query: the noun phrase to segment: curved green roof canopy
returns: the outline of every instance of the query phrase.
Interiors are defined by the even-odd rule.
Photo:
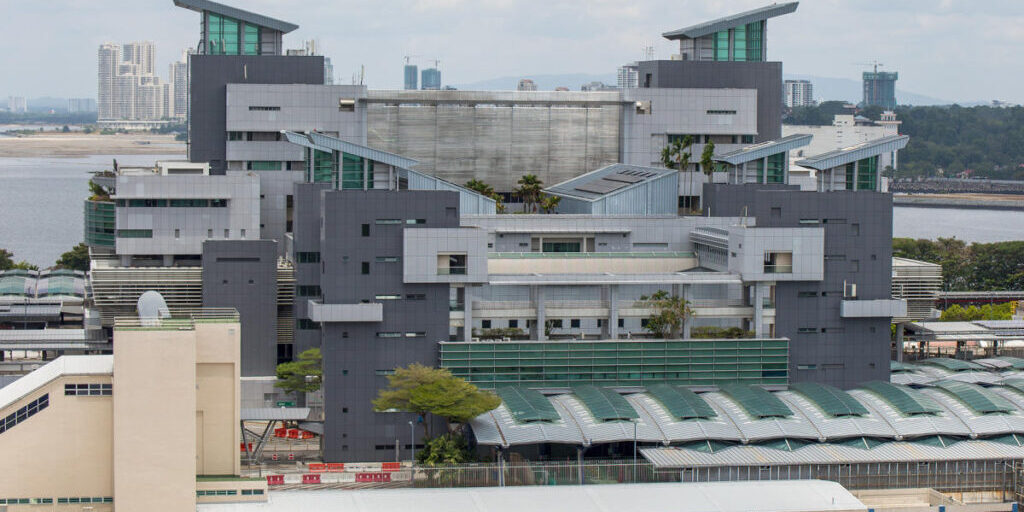
[[[665,407],[671,415],[678,419],[683,420],[699,418],[704,419],[717,416],[715,412],[700,396],[688,389],[664,384],[655,384],[647,387],[647,392]]]
[[[561,418],[548,399],[538,391],[526,388],[509,386],[497,388],[496,392],[517,422],[550,422],[557,421]]]
[[[618,392],[605,388],[601,388],[590,385],[586,385],[573,388],[573,392],[584,404],[595,418],[602,421],[628,421],[639,418],[636,410]]]
[[[936,402],[919,391],[903,386],[880,381],[873,381],[861,385],[862,388],[877,395],[903,414],[908,415],[934,415],[939,413],[943,410]]]
[[[719,386],[722,392],[740,404],[749,415],[759,418],[768,418],[773,417],[782,418],[792,416],[793,412],[779,399],[764,389],[739,383],[729,383]]]
[[[853,397],[844,391],[829,385],[805,382],[791,384],[791,388],[808,398],[829,415],[838,417],[845,416],[865,416],[869,414],[868,410]]]
[[[971,409],[981,414],[1008,413],[1016,409],[1011,403],[1002,397],[977,385],[953,380],[945,380],[933,384],[934,387],[940,388],[952,394]]]

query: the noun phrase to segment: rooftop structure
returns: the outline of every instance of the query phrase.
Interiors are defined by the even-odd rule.
[[[942,269],[941,265],[904,258],[893,257],[892,294],[893,298],[907,300],[907,317],[894,318],[894,322],[920,321],[930,318],[935,307],[942,284]]]
[[[746,146],[730,151],[716,153],[713,158],[717,162],[724,164],[728,177],[728,182],[734,184],[754,183],[765,184],[789,184],[788,170],[789,166],[789,153],[797,148],[805,146],[811,141],[811,135],[795,134],[776,140],[768,141]]]
[[[199,12],[202,16],[202,32],[200,42],[197,49],[199,54],[212,55],[281,55],[283,51],[282,35],[297,30],[297,25],[259,14],[225,5],[209,0],[173,0],[176,6]]]
[[[852,146],[797,160],[796,165],[817,170],[817,191],[844,190],[882,190],[881,169],[878,163],[880,154],[892,154],[905,147],[910,138],[905,135],[891,135]]]
[[[544,192],[561,198],[556,211],[560,213],[605,215],[610,214],[657,215],[674,214],[677,210],[678,186],[678,171],[661,168],[633,166],[622,164],[613,164],[561,183],[545,188]]]
[[[663,33],[666,39],[680,41],[680,52],[682,60],[743,61],[766,61],[766,19],[794,12],[798,5],[798,1],[780,4],[774,4]]]

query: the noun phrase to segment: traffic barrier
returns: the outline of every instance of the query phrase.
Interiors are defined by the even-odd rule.
[[[412,472],[407,470],[405,471],[397,471],[390,473],[391,480],[389,480],[393,482],[402,481],[408,481],[412,480]]]
[[[273,461],[278,461],[279,459],[279,457],[277,453],[273,453],[271,457]]]
[[[287,432],[287,438],[292,439],[298,439],[299,437],[299,429],[288,429]]]
[[[309,463],[308,466],[309,471],[313,473],[321,473],[327,471],[327,464],[321,463]]]
[[[275,428],[274,431],[274,436],[279,438],[283,438],[287,436],[288,429],[286,428]]]
[[[307,439],[311,439],[315,438],[315,433],[303,430],[301,431],[300,432],[300,439],[306,440]]]
[[[288,455],[288,459],[289,461],[293,461],[295,460],[295,456],[293,453],[289,453]]]
[[[240,451],[245,453],[246,449],[246,443],[240,443]],[[248,451],[251,452],[253,451],[253,443],[248,443]]]
[[[347,470],[351,472],[380,472],[382,469],[382,463],[376,462],[378,463],[348,463]]]
[[[357,473],[356,476],[355,481],[359,483],[367,483],[371,482],[375,483],[386,482],[391,482],[391,473],[375,472],[377,473]]]
[[[321,474],[303,474],[302,477],[302,484],[317,484],[321,483]]]
[[[327,463],[327,472],[345,472],[345,463]]]
[[[381,467],[382,471],[388,472],[393,471],[397,471],[401,469],[401,462],[385,462],[381,463]]]
[[[267,475],[267,486],[274,485],[284,485],[284,475]]]

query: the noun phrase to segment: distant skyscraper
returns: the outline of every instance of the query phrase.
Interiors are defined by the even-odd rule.
[[[517,91],[537,91],[537,86],[532,79],[524,78],[525,79],[520,79],[517,85]]]
[[[879,106],[890,110],[895,109],[897,103],[895,95],[895,83],[898,78],[898,72],[879,72],[876,67],[876,71],[863,73],[863,100],[864,106]]]
[[[619,89],[634,88],[638,87],[638,63],[634,62],[620,67],[617,74],[617,84]]]
[[[414,90],[418,89],[418,69],[417,65],[406,64],[404,67],[404,90]]]
[[[101,44],[98,51],[98,88],[97,92],[98,104],[98,119],[114,119],[114,96],[115,80],[118,75],[118,70],[121,60],[120,46],[112,43]]]
[[[170,64],[170,69],[169,80],[173,94],[173,112],[170,117],[181,119],[187,118],[188,100],[188,86],[189,82],[188,71],[188,56],[191,50],[187,50],[183,53],[181,61]]]
[[[27,101],[25,97],[15,96],[8,96],[8,110],[11,112],[27,112]]]
[[[615,90],[616,87],[605,84],[599,81],[592,81],[592,82],[585,84],[581,86],[581,91],[602,91]]]
[[[421,83],[423,90],[441,90],[441,73],[439,69],[435,68],[428,68],[423,70],[422,71]]]
[[[807,80],[784,80],[784,103],[788,108],[810,106],[814,106],[813,91],[813,86],[811,82]]]
[[[124,62],[136,65],[136,73],[142,75],[151,75],[155,74],[155,47],[153,42],[149,41],[143,41],[139,42],[133,42],[124,44],[122,48],[122,58]]]
[[[97,105],[95,100],[91,98],[69,98],[67,101],[67,108],[69,113],[96,112],[97,108]]]

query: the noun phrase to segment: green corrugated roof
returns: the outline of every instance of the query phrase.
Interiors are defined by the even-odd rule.
[[[890,361],[890,371],[893,373],[900,373],[913,372],[917,370],[916,366],[903,363],[895,361]]]
[[[1000,356],[995,359],[998,359],[1004,361],[1011,364],[1014,369],[1020,370],[1024,370],[1024,359],[1015,357],[1007,356]]]
[[[903,414],[907,415],[938,414],[942,409],[936,402],[919,391],[904,386],[878,381],[873,381],[861,385],[862,388],[877,395]]]
[[[546,397],[539,392],[528,388],[514,387],[497,387],[496,392],[517,422],[551,422],[560,420],[560,416]]]
[[[974,411],[982,414],[1009,413],[1015,409],[1011,403],[1002,397],[977,385],[959,381],[945,380],[933,384],[934,387],[940,388],[952,394]]]
[[[807,397],[830,416],[865,416],[869,414],[866,408],[846,392],[832,386],[808,382],[792,383],[791,388]]]
[[[930,436],[908,440],[912,443],[932,446],[937,447],[947,447],[961,440],[954,437],[940,435]]]
[[[733,444],[712,440],[703,440],[679,445],[680,448],[706,453],[714,453],[725,449],[733,445]]]
[[[1000,382],[1000,385],[1013,389],[1021,393],[1024,393],[1024,378],[1014,378],[1010,379],[1005,379]]]
[[[922,363],[938,366],[954,372],[977,370],[984,370],[984,367],[976,363],[949,358],[930,358],[922,361]]]
[[[661,403],[673,417],[681,420],[716,417],[716,413],[704,400],[695,393],[685,388],[673,386],[666,384],[655,384],[647,387],[647,393]]]
[[[759,446],[786,451],[794,451],[808,445],[813,444],[813,442],[805,440],[785,438],[787,439],[779,439],[758,443],[757,446]]]
[[[761,388],[738,383],[729,383],[720,386],[721,391],[740,404],[749,415],[759,418],[776,417],[788,417],[794,413],[778,398]]]
[[[573,392],[584,404],[595,418],[602,421],[627,421],[638,418],[637,411],[618,393],[609,389],[596,387],[591,385],[573,387]]]
[[[1016,434],[1008,434],[1004,435],[986,438],[983,440],[997,442],[1013,446],[1024,446],[1024,441],[1021,437]]]

